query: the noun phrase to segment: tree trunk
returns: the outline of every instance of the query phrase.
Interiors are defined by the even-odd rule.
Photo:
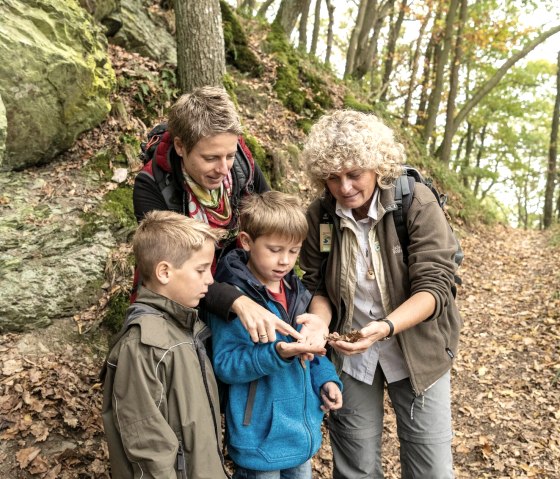
[[[345,68],[344,77],[348,77],[352,72],[354,68],[355,57],[357,52],[358,39],[361,33],[363,25],[365,15],[369,1],[370,0],[360,0],[355,24],[353,29],[351,35],[349,42],[347,51]]]
[[[318,38],[320,31],[321,9],[322,0],[316,0],[315,7],[314,16],[314,20],[310,50],[310,55],[316,55],[317,51]]]
[[[370,70],[373,76],[377,70],[377,62],[378,40],[386,18],[391,8],[394,4],[394,0],[388,0],[387,2],[380,4],[376,11],[372,8],[373,14],[369,14],[366,18],[368,22],[373,22],[373,30],[371,36],[368,41],[361,40],[359,43],[352,77],[356,79],[362,79]],[[375,82],[372,82],[372,89],[376,89],[379,85],[375,85]],[[366,22],[364,22],[364,26],[367,27]],[[368,31],[372,29],[369,27]]]
[[[327,39],[327,45],[325,57],[325,64],[329,65],[331,56],[334,36],[333,30],[334,20],[334,14],[335,6],[332,2],[332,0],[326,0],[329,22],[328,20]]]
[[[557,163],[558,139],[560,112],[560,52],[559,50],[557,62],[557,87],[556,98],[553,113],[551,129],[549,152],[547,169],[543,217],[543,224],[544,228],[548,228],[552,225],[553,210],[554,194],[557,177]]]
[[[188,0],[175,2],[177,53],[177,69],[178,83],[181,93],[191,92],[196,87],[209,85],[218,86],[223,85],[223,77],[225,73],[225,60],[223,30],[219,0]]]
[[[382,93],[380,97],[380,101],[385,102],[387,96],[389,81],[392,73],[397,42],[403,22],[408,0],[402,0],[398,13],[397,20],[393,23],[391,23],[384,66],[382,82]]]
[[[435,127],[442,95],[444,82],[444,72],[447,65],[452,43],[452,38],[455,18],[459,0],[451,0],[449,3],[449,9],[446,17],[445,32],[442,46],[436,44],[436,54],[434,58],[435,70],[435,78],[434,83],[428,103],[426,121],[422,133],[422,137],[426,145],[430,144]]]
[[[470,112],[500,81],[514,64],[525,56],[550,37],[560,31],[560,25],[548,30],[540,35],[528,44],[520,51],[507,60],[496,72],[494,75],[483,84],[465,104],[458,113],[454,120],[452,131],[454,136],[459,126],[465,119]]]
[[[436,154],[442,162],[448,166],[451,152],[453,136],[452,132],[455,109],[455,103],[458,91],[459,83],[459,69],[463,59],[463,28],[467,20],[467,0],[461,0],[460,9],[459,22],[457,28],[456,42],[453,62],[451,66],[450,79],[450,87],[448,96],[444,137],[442,142]]]
[[[468,122],[467,125],[467,134],[465,150],[465,154],[462,165],[461,169],[461,173],[462,181],[463,185],[468,188],[470,185],[470,175],[469,170],[472,152],[473,151],[476,134],[473,127],[472,123]]]
[[[298,18],[302,12],[304,4],[308,0],[282,0],[280,4],[279,9],[275,18],[274,23],[279,24],[286,34],[289,39],[297,23]]]
[[[482,156],[484,150],[486,135],[487,124],[485,124],[482,129],[480,136],[480,145],[478,149],[476,160],[476,170],[478,171],[480,167]],[[473,194],[476,198],[479,189],[481,178],[478,172],[475,177],[475,181],[473,189]]]
[[[416,87],[416,77],[418,72],[421,46],[431,15],[431,11],[429,11],[421,25],[418,38],[416,42],[416,46],[410,66],[411,73],[407,95],[405,102],[403,117],[403,125],[408,125],[412,104],[413,93]]]
[[[257,16],[262,17],[264,18],[266,15],[266,13],[270,7],[274,2],[274,0],[266,0],[259,8],[257,12]]]
[[[242,12],[251,17],[253,14],[256,4],[256,0],[243,0],[239,6],[238,9]]]
[[[307,50],[307,26],[311,1],[312,0],[303,0],[303,7],[300,20],[299,29],[299,43],[298,47],[301,51],[306,52]]]
[[[426,121],[426,110],[429,96],[429,92],[432,87],[434,60],[436,45],[438,45],[440,41],[440,28],[438,27],[442,14],[442,3],[440,0],[437,4],[436,12],[432,28],[430,39],[426,48],[426,52],[424,58],[424,62],[421,94],[417,113],[416,126],[423,126]]]

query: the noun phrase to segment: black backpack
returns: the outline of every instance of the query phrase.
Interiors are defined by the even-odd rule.
[[[152,160],[152,172],[154,180],[162,194],[168,209],[186,214],[186,206],[182,200],[176,196],[176,188],[171,179],[171,173],[162,170],[155,160],[157,149],[168,129],[166,123],[160,123],[151,129],[147,136],[147,141],[141,143],[141,151],[139,156],[144,166]],[[233,179],[233,190],[231,198],[233,208],[237,207],[244,193],[251,193],[253,188],[254,164],[247,156],[238,140],[237,150],[234,163],[231,171]],[[139,174],[143,173],[150,174],[143,170]]]
[[[431,179],[425,179],[419,171],[413,167],[407,165],[403,174],[396,180],[395,189],[395,200],[398,208],[393,213],[393,217],[403,256],[404,263],[408,265],[408,248],[410,241],[407,228],[407,214],[413,199],[414,191],[416,183],[421,183],[428,187],[432,192],[447,218],[449,217],[445,211],[445,205],[447,202],[447,195],[438,192]],[[460,267],[464,258],[464,254],[457,236],[454,234],[456,246],[454,261]],[[462,281],[460,277],[456,275],[454,277],[456,285],[461,285]],[[453,296],[456,297],[456,286],[453,286]]]

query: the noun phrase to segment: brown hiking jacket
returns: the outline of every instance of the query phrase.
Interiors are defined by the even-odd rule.
[[[443,212],[431,191],[423,184],[416,184],[413,199],[407,215],[407,227],[410,240],[408,266],[403,262],[402,251],[395,227],[392,213],[397,207],[394,198],[394,188],[381,190],[377,206],[378,220],[373,224],[374,236],[380,244],[379,254],[384,274],[384,281],[379,281],[386,315],[391,312],[415,293],[425,291],[431,293],[436,301],[435,313],[429,319],[396,335],[409,370],[411,382],[416,394],[420,395],[449,370],[457,350],[462,321],[451,292],[457,267],[454,261],[456,246],[455,239]],[[352,325],[354,278],[342,273],[355,271],[356,252],[347,246],[353,243],[343,236],[353,234],[349,229],[340,227],[340,219],[335,212],[335,199],[329,194],[312,202],[307,212],[309,231],[300,255],[300,266],[304,272],[303,283],[311,292],[329,298],[333,308],[333,315],[330,326],[331,332],[348,333]],[[320,252],[320,223],[333,222],[330,254]],[[342,359],[334,350],[332,359],[340,373]],[[342,269],[343,257],[346,262]]]
[[[135,303],[130,306],[125,324],[116,343],[109,352],[104,370],[104,398],[102,415],[109,449],[112,477],[116,479],[137,478],[173,479],[178,478],[201,479],[218,479],[228,477],[223,466],[219,404],[216,381],[202,343],[203,336],[209,334],[209,330],[198,318],[196,310],[182,306],[142,287]]]

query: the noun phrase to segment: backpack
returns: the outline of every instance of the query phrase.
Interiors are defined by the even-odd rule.
[[[408,248],[410,241],[407,228],[407,214],[413,199],[414,191],[416,183],[421,183],[428,187],[435,197],[440,207],[448,220],[448,216],[444,209],[447,202],[447,195],[438,192],[431,179],[425,179],[418,170],[413,167],[407,165],[403,174],[396,180],[395,191],[395,200],[398,208],[393,212],[393,217],[396,229],[403,255],[403,262],[408,265]],[[460,267],[464,258],[464,254],[457,236],[453,234],[456,244],[456,250],[454,256],[454,262]],[[454,275],[455,285],[461,285],[462,281],[459,276]],[[456,295],[456,286],[453,286],[452,290],[454,298]],[[453,232],[451,225],[449,226]]]
[[[145,167],[151,160],[152,175],[160,190],[167,206],[169,210],[178,211],[182,211],[186,215],[185,205],[175,197],[175,186],[171,180],[171,172],[164,170],[159,164],[157,160],[158,148],[162,142],[172,144],[166,123],[160,123],[151,129],[147,135],[147,141],[141,142],[141,151],[139,157]],[[232,206],[237,208],[244,193],[251,193],[253,188],[254,162],[247,147],[242,138],[238,141],[236,154],[232,169],[233,189],[231,198]]]

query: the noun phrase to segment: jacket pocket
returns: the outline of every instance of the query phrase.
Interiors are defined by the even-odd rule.
[[[303,396],[296,396],[288,399],[276,400],[273,402],[272,413],[272,421],[267,435],[258,449],[261,454],[267,461],[272,463],[283,460],[301,458],[306,461],[311,447],[311,438],[308,425],[305,417],[304,410],[305,400]]]

